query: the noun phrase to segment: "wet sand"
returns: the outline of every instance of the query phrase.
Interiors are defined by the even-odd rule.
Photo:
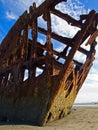
[[[46,124],[46,126],[42,127],[29,125],[23,124],[15,124],[10,122],[8,123],[4,122],[0,122],[0,130],[97,130],[98,128],[98,105],[75,105],[73,108],[71,113],[67,116],[62,119]]]

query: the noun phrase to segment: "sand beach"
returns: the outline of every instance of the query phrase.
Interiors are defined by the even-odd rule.
[[[11,122],[13,123],[9,122],[0,122],[0,130],[97,130],[98,128],[98,105],[74,105],[72,109],[72,112],[67,116],[59,120],[46,124],[47,125],[42,127],[36,126],[35,126],[28,124],[29,125],[25,124],[18,124]]]

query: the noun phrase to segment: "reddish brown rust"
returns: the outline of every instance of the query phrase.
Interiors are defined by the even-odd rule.
[[[87,76],[92,65],[94,60],[96,50],[95,49],[97,43],[95,40],[98,35],[97,25],[98,21],[98,15],[93,9],[89,14],[85,14],[80,16],[80,20],[76,20],[67,14],[65,14],[54,8],[59,3],[63,1],[67,2],[67,0],[47,0],[38,7],[37,8],[35,2],[31,7],[30,5],[29,14],[26,10],[19,18],[9,32],[2,42],[0,46],[0,120],[8,119],[6,120],[31,121],[39,125],[43,125],[48,122],[61,118],[67,114],[68,114],[72,106],[78,92]],[[51,14],[55,15],[66,21],[71,26],[75,26],[81,29],[71,38],[63,37],[57,34],[52,31],[52,27]],[[61,52],[57,51],[54,45],[58,40],[64,47]],[[48,29],[38,26],[40,25],[38,19],[41,15],[46,24]],[[77,51],[84,57],[85,57],[83,61],[81,61],[81,56],[79,60],[75,60],[75,55]],[[39,35],[46,40],[43,44],[38,41]],[[83,44],[88,37],[88,41],[84,44],[91,47],[88,49],[84,48]],[[39,71],[36,70],[40,68],[41,72],[38,76]],[[61,62],[61,58],[63,61],[65,62]]]

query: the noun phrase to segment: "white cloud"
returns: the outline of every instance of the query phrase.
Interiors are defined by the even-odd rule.
[[[97,88],[98,84],[98,80],[93,82],[93,81],[90,82],[87,77],[88,82],[85,82],[80,90],[78,94],[75,102],[79,103],[82,102],[98,102],[98,86]]]
[[[52,31],[62,36],[64,36],[72,38],[76,33],[79,29],[78,27],[74,27],[70,25],[65,21],[60,18],[59,18],[56,16],[52,15]]]
[[[88,80],[91,81],[89,82],[94,81],[95,84],[97,82],[98,84],[98,72],[94,73],[92,73],[88,75]]]
[[[86,10],[84,5],[78,0],[69,0],[65,3],[67,4],[63,4],[61,3],[56,6],[56,9],[60,10],[61,12],[66,13],[76,18],[77,19],[79,19],[79,15],[88,13],[89,12],[89,8],[88,10]]]
[[[9,18],[13,19],[15,15],[15,19],[17,15],[19,17],[25,10],[29,10],[29,6],[33,4],[33,2],[36,2],[37,4],[37,6],[41,4],[44,0],[14,0],[16,1],[12,0],[6,0],[8,1],[4,0],[0,1],[2,2],[5,10],[8,17],[6,18],[11,19]]]
[[[66,14],[66,13],[75,18],[75,19],[79,19],[79,16],[82,14],[86,14],[90,11],[88,10],[86,10],[83,4],[78,0],[68,0],[68,2],[64,3],[66,2],[61,3],[56,6],[56,9],[61,11],[62,12]],[[65,21],[61,19],[56,16],[52,15],[52,27],[53,31],[63,36],[73,37],[79,29],[80,28],[74,27],[70,25]]]
[[[75,103],[85,103],[98,102],[98,93],[97,93],[91,91],[91,93],[89,89],[91,88],[89,86],[86,90],[88,91],[83,92],[85,91],[82,91],[86,89],[83,87],[83,89],[81,89],[77,96],[76,101],[75,99]],[[98,92],[98,88],[96,91]],[[93,86],[92,89],[94,89]]]
[[[11,12],[6,12],[6,15],[7,19],[14,20],[16,20],[18,16],[17,16]]]

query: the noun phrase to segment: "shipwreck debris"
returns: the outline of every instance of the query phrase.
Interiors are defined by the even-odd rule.
[[[62,1],[64,1],[66,4],[67,0],[46,0],[37,8],[35,2],[29,9],[29,14],[26,10],[19,18],[9,32],[2,42],[0,46],[0,120],[7,119],[5,120],[26,121],[31,121],[38,125],[43,125],[49,122],[63,117],[68,114],[81,87],[88,74],[91,67],[95,58],[95,54],[96,52],[95,48],[97,43],[95,40],[98,33],[97,27],[98,19],[98,14],[93,10],[88,14],[81,15],[79,20],[77,20],[68,15],[61,12],[54,7]],[[57,34],[52,31],[51,18],[51,14],[55,15],[66,21],[70,26],[74,26],[79,27],[79,31],[75,35],[73,38],[64,37]],[[51,40],[54,39],[60,42],[64,47],[61,52],[57,51],[53,45],[57,43]],[[38,19],[41,15],[43,19],[44,19],[47,25],[47,29],[39,26]],[[75,55],[78,51],[81,55],[81,56],[85,57],[81,63],[81,59],[75,59]],[[39,35],[44,36],[45,40],[44,45],[38,41]],[[89,51],[82,46],[84,42],[89,36],[88,40],[85,44],[90,46]],[[41,69],[41,73],[38,75],[37,69]],[[63,59],[64,62],[61,62],[60,59]]]

